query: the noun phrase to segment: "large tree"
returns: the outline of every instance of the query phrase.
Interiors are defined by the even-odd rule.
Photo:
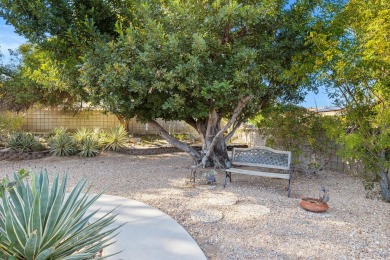
[[[0,14],[15,26],[16,30],[42,49],[51,53],[48,57],[64,65],[61,69],[79,80],[78,84],[90,95],[90,100],[117,115],[125,118],[136,117],[156,128],[162,137],[191,155],[197,163],[206,166],[216,166],[225,167],[228,160],[226,141],[245,120],[276,100],[296,101],[301,99],[309,82],[306,72],[310,67],[313,46],[304,40],[316,24],[313,15],[316,6],[315,1],[297,1],[293,6],[282,0],[258,1],[106,1],[101,0],[81,1],[16,1],[2,1]],[[188,145],[175,139],[157,123],[156,118],[183,120],[196,129],[202,139],[202,152],[198,152]],[[227,124],[221,125],[222,118],[227,118]]]

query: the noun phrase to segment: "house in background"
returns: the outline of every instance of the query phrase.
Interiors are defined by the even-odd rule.
[[[327,107],[317,108],[308,108],[309,111],[313,111],[318,113],[324,116],[329,116],[340,115],[343,110],[343,108],[335,106],[331,107]]]

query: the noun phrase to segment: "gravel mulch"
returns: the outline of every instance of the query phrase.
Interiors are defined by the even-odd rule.
[[[346,174],[325,171],[311,177],[299,175],[295,176],[292,183],[292,198],[287,197],[287,180],[241,175],[233,175],[233,182],[223,189],[221,185],[223,178],[220,172],[217,176],[217,185],[211,189],[197,189],[188,182],[192,160],[188,155],[182,153],[151,156],[133,156],[111,153],[106,153],[95,158],[83,159],[76,157],[63,158],[55,157],[24,161],[0,161],[0,178],[22,167],[38,171],[42,168],[46,168],[50,174],[68,172],[69,182],[74,185],[81,177],[88,177],[93,192],[104,191],[108,194],[138,200],[160,209],[175,219],[194,237],[209,259],[390,259],[390,203],[375,199],[367,199],[363,186],[360,180]],[[318,186],[327,186],[330,191],[330,209],[324,213],[310,213],[297,206],[302,196],[317,197]]]

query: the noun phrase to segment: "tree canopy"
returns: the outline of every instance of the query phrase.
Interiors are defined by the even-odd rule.
[[[105,1],[101,0],[83,1],[59,1],[39,1],[31,4],[27,1],[2,1],[0,14],[35,45],[39,52],[47,52],[52,66],[61,72],[62,80],[71,79],[66,83],[70,89],[82,88],[88,95],[88,99],[117,115],[128,118],[135,116],[157,128],[162,136],[175,145],[190,153],[198,163],[224,166],[227,158],[225,141],[243,121],[276,100],[298,101],[302,99],[306,89],[310,87],[307,70],[313,54],[313,45],[304,41],[316,23],[313,15],[318,3],[314,1],[298,1],[292,5],[282,0],[260,1]],[[203,155],[173,138],[156,122],[156,118],[185,120],[199,132],[203,145]],[[224,117],[229,119],[224,128],[219,124]],[[30,78],[37,76],[33,71]],[[229,126],[232,131],[227,133]]]

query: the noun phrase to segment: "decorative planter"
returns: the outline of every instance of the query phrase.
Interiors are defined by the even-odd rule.
[[[302,208],[308,211],[315,212],[325,212],[329,207],[327,203],[322,202],[318,199],[312,198],[302,198],[299,204]]]

